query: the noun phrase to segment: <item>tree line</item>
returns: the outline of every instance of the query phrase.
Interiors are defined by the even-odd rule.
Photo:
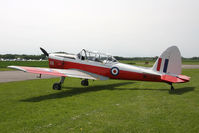
[[[0,53],[0,59],[17,59],[21,58],[19,59],[31,60],[29,59],[34,60],[38,60],[42,59],[42,60],[46,59],[46,56],[44,54],[38,55],[29,55],[21,54],[23,55],[15,54],[7,54],[1,55]]]

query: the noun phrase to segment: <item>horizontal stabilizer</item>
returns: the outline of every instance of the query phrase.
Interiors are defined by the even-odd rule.
[[[185,75],[178,75],[178,78],[183,79],[181,80],[189,81],[190,79],[191,78]]]
[[[184,75],[180,75],[177,77],[169,75],[162,75],[161,77],[161,81],[162,80],[166,82],[175,83],[182,83],[189,82],[190,79],[191,78]]]

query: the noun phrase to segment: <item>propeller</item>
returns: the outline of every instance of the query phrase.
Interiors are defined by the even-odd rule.
[[[48,57],[49,55],[46,51],[45,49],[44,51],[44,49],[40,47],[40,49],[43,53],[45,55]]]

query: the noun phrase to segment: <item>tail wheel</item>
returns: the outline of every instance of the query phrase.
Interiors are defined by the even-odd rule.
[[[59,83],[54,83],[53,85],[53,89],[56,90],[61,90],[61,84]]]
[[[81,81],[81,85],[84,86],[88,86],[89,84],[88,79],[85,79]]]

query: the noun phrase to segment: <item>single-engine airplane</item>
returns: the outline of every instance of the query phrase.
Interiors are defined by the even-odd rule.
[[[53,83],[53,90],[60,90],[62,87],[63,82],[64,84],[65,77],[72,77],[84,79],[81,81],[81,85],[88,86],[89,84],[88,80],[106,80],[110,79],[127,80],[148,81],[168,83],[171,87],[171,91],[174,91],[173,83],[182,83],[189,82],[190,77],[181,74],[181,55],[179,49],[175,46],[171,46],[165,51],[164,51],[151,68],[140,67],[126,64],[118,62],[114,57],[108,54],[101,53],[97,52],[93,52],[88,50],[83,49],[80,53],[76,54],[60,53],[53,53],[49,54],[42,48],[40,48],[43,53],[48,57],[49,64],[49,68],[32,67],[18,66],[7,66],[10,68],[17,69],[26,72],[34,73],[39,74],[43,74],[59,76],[61,77],[60,83]]]

